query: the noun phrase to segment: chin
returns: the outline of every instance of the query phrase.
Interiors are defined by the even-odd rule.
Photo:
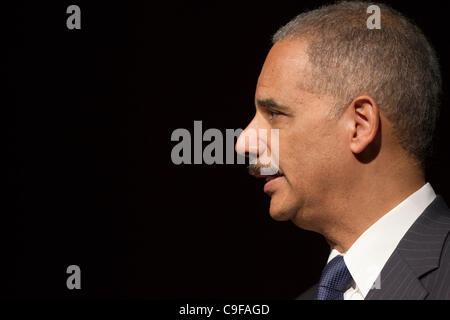
[[[270,215],[274,220],[279,221],[286,221],[291,220],[292,216],[289,209],[279,204],[276,200],[272,198],[270,204],[270,210],[269,208]]]

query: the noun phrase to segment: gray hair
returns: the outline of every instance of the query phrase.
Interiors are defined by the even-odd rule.
[[[439,112],[441,85],[441,77],[436,53],[419,28],[407,18],[387,5],[357,1],[341,2],[300,14],[276,32],[273,38],[273,43],[284,40],[306,39],[308,46],[307,53],[312,70],[305,84],[306,88],[316,93],[329,94],[337,99],[332,112],[337,118],[353,99],[365,93],[375,99],[384,115],[393,123],[395,134],[403,148],[423,165],[427,154],[431,149],[432,138]],[[381,29],[368,29],[366,23],[369,16],[366,11],[370,4],[375,4],[381,8]]]

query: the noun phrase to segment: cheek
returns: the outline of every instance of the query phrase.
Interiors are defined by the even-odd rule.
[[[305,140],[301,136],[300,134],[289,134],[291,135],[280,136],[280,165],[286,176],[287,180],[291,187],[295,187],[298,183],[302,181],[302,176],[304,176],[304,170],[307,168],[309,159],[308,151],[309,147]]]
[[[309,133],[302,132],[287,134],[284,136],[280,136],[280,167],[284,170],[288,180],[292,187],[309,187],[318,182],[330,178],[336,165],[341,147],[335,134],[319,132],[311,130]]]

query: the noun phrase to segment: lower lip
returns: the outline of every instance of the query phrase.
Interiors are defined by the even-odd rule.
[[[279,176],[279,177],[269,180],[264,186],[264,192],[267,193],[272,193],[275,191],[276,185],[285,177],[283,176]]]

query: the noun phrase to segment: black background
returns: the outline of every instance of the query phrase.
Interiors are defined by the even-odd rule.
[[[2,239],[2,296],[24,298],[292,298],[317,281],[328,254],[328,246],[320,235],[301,230],[289,222],[274,222],[268,214],[269,199],[262,191],[263,183],[248,176],[245,165],[174,165],[171,161],[171,133],[178,127],[193,132],[193,120],[202,120],[204,129],[244,128],[254,114],[253,95],[258,75],[271,44],[270,37],[278,28],[300,12],[320,6],[321,1],[276,1],[272,3],[168,1],[164,4],[125,1],[121,2],[56,1],[52,3],[25,2],[2,8],[6,22],[7,88],[2,120],[7,129],[5,155],[8,186],[4,203]],[[388,1],[392,6],[409,16],[424,30],[439,54],[444,78],[444,99],[435,142],[435,149],[428,166],[427,177],[437,192],[450,201],[450,173],[448,91],[449,69],[448,2]],[[80,265],[83,289],[70,291],[66,286],[66,267],[72,264]],[[66,9],[72,3],[81,7],[81,30],[68,30]]]

